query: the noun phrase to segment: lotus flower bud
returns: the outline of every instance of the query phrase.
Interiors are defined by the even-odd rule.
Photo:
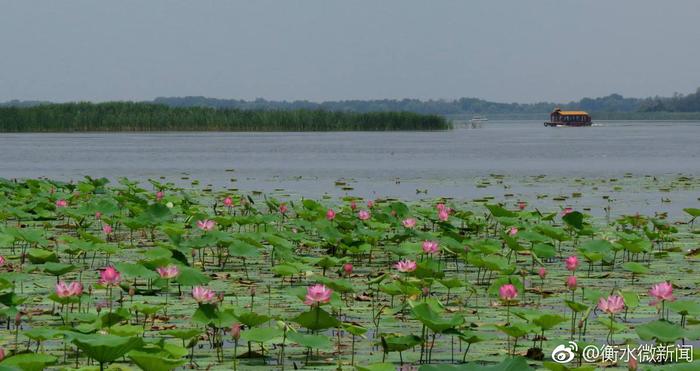
[[[630,356],[628,363],[628,370],[631,371],[636,371],[638,368],[638,363],[637,359],[633,356]]]
[[[231,327],[231,335],[233,339],[237,341],[238,340],[240,339],[241,331],[241,324],[237,323],[234,323]]]
[[[569,276],[566,281],[566,285],[568,289],[573,291],[576,290],[577,286],[577,280],[576,276],[571,275],[573,276]]]

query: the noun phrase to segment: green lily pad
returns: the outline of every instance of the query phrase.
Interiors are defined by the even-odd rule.
[[[461,365],[422,365],[419,369],[419,371],[491,371],[529,371],[534,370],[528,364],[526,359],[522,357],[513,357],[505,360],[500,363],[493,365],[485,365],[474,363],[468,363]]]
[[[255,328],[247,330],[241,332],[241,338],[247,341],[260,343],[264,343],[283,336],[283,331],[274,327],[269,328]]]
[[[23,371],[43,371],[47,366],[55,364],[57,362],[58,358],[54,356],[46,354],[30,353],[22,353],[3,359],[0,363],[0,367],[7,367],[11,369],[19,369]]]
[[[86,335],[82,334],[76,334],[73,340],[74,344],[89,356],[102,364],[112,362],[143,343],[143,339],[136,337],[122,337],[113,335],[95,334]]]
[[[685,336],[685,330],[679,326],[662,320],[658,320],[637,326],[635,330],[641,339],[647,341],[656,340],[662,343],[673,343],[681,339]]]
[[[304,347],[316,349],[321,349],[328,350],[333,349],[333,345],[330,338],[328,336],[320,335],[303,334],[298,332],[287,332],[287,338],[291,341],[300,345]]]

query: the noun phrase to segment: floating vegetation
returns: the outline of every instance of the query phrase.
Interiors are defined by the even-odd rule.
[[[693,274],[699,254],[698,206],[686,205],[681,216],[667,221],[663,213],[593,217],[589,205],[535,209],[528,200],[487,196],[470,202],[444,198],[408,202],[392,198],[369,200],[352,197],[312,199],[277,198],[259,191],[241,195],[230,190],[184,188],[150,179],[148,188],[126,178],[113,185],[106,179],[87,178],[74,184],[48,180],[0,181],[0,319],[2,327],[0,369],[123,369],[168,370],[179,368],[214,369],[395,369],[402,366],[426,370],[457,369],[526,370],[536,368],[563,370],[552,358],[552,351],[563,344],[634,347],[643,345],[696,344],[700,336],[700,303],[697,299],[698,280]],[[614,366],[600,357],[582,362],[582,367],[629,367],[624,361]],[[673,369],[650,360],[640,361],[639,369]]]

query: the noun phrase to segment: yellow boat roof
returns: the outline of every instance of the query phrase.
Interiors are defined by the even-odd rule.
[[[588,113],[584,111],[557,111],[562,115],[588,115]]]

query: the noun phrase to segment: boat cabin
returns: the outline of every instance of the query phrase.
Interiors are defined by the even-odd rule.
[[[583,111],[564,111],[558,108],[556,108],[550,115],[550,121],[545,123],[546,126],[587,126],[591,125],[591,117],[587,112]]]

